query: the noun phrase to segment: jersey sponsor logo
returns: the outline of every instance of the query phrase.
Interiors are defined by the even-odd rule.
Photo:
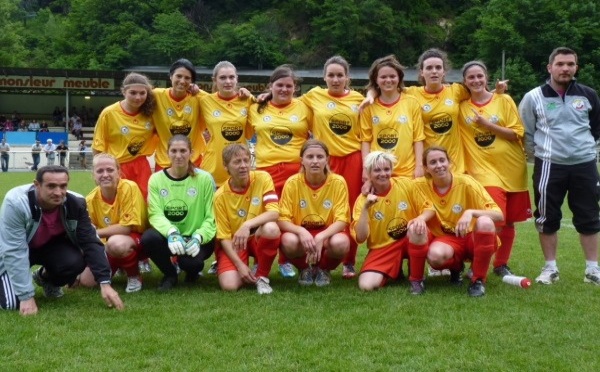
[[[463,209],[463,207],[459,204],[454,204],[452,207],[452,212],[456,214],[458,214],[462,213]]]
[[[173,135],[180,134],[187,136],[191,131],[191,124],[186,121],[180,120],[171,124],[169,129],[171,134]]]
[[[479,147],[487,147],[489,146],[495,141],[496,135],[490,132],[485,132],[487,133],[477,133],[474,138],[475,141]]]
[[[402,218],[395,218],[390,221],[386,227],[386,232],[392,239],[397,240],[404,238],[407,234],[407,221]]]
[[[558,107],[556,103],[555,102],[551,102],[546,105],[546,109],[550,111],[553,110],[557,109]]]
[[[247,214],[247,211],[243,209],[239,209],[237,212],[237,214],[240,218],[244,218]]]
[[[331,200],[328,200],[328,199],[323,202],[323,207],[328,210],[331,209],[332,205],[332,204]]]
[[[237,142],[241,138],[243,133],[243,129],[241,125],[233,121],[229,121],[222,125],[221,130],[222,137],[228,141],[233,142]]]
[[[408,208],[408,203],[405,201],[400,201],[398,204],[397,208],[402,211],[406,211]]]
[[[399,137],[397,131],[391,128],[387,128],[378,133],[376,141],[379,147],[387,150],[395,148],[397,146]]]
[[[214,116],[212,117],[217,117],[217,118],[221,116],[221,112],[218,110],[214,110],[212,114]]]
[[[427,113],[431,111],[432,110],[432,106],[429,104],[425,104],[422,106],[422,110]]]
[[[574,99],[571,104],[574,109],[577,110],[581,110],[585,109],[585,102],[581,99]]]
[[[166,189],[161,189],[160,192],[159,192],[162,197],[167,197],[169,195],[169,191]]]
[[[187,195],[191,197],[195,197],[198,193],[196,188],[195,187],[191,187],[186,191]]]
[[[164,207],[164,214],[166,218],[170,221],[175,222],[179,222],[183,221],[186,217],[188,212],[188,208],[185,202],[181,200],[176,199],[168,202]]]
[[[130,141],[127,146],[127,151],[133,156],[137,155],[145,143],[144,138],[140,137],[135,137],[130,140]]]
[[[335,113],[329,120],[329,126],[332,132],[338,135],[343,135],[347,133],[351,130],[352,125],[351,120],[347,115],[340,113]]]
[[[270,137],[273,142],[279,145],[285,145],[292,140],[293,135],[292,131],[288,128],[281,126],[276,126],[270,130]]]
[[[449,226],[445,223],[442,223],[441,226],[442,231],[446,234],[453,235],[455,235],[455,229]]]
[[[128,135],[130,131],[130,129],[126,126],[122,126],[120,129],[121,133],[124,135]]]
[[[451,116],[448,114],[443,114],[435,116],[431,119],[429,124],[430,128],[434,133],[439,134],[443,134],[449,132],[451,129],[453,124]]]
[[[258,197],[252,197],[251,201],[251,205],[256,206],[260,205],[260,198]]]
[[[321,229],[325,227],[325,221],[318,215],[314,214],[310,214],[310,215],[305,216],[302,220],[300,224],[303,227],[308,230]]]

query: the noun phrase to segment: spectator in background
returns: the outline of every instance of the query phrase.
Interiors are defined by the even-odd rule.
[[[28,127],[28,131],[32,132],[36,132],[40,131],[41,127],[40,128],[40,123],[37,122],[37,120],[33,120],[29,123]]]
[[[61,166],[65,166],[65,161],[68,151],[68,147],[64,142],[62,139],[56,149],[58,153],[59,157],[60,164]]]
[[[5,138],[3,138],[0,144],[0,157],[2,172],[7,172],[8,170],[9,162],[10,154],[9,156],[10,147]]]
[[[85,140],[81,140],[80,144],[78,145],[80,165],[82,169],[87,169],[86,157],[87,149],[86,143]]]
[[[36,140],[35,144],[33,145],[32,146],[32,153],[33,165],[31,169],[31,170],[36,171],[37,171],[39,163],[40,163],[40,154],[43,148],[40,142],[40,140]]]
[[[82,132],[82,124],[81,120],[77,119],[76,119],[73,125],[72,132],[72,133],[76,138],[77,140],[81,140],[83,139]]]
[[[19,123],[17,130],[23,132],[29,131],[28,130],[28,126],[25,120],[23,118]]]
[[[42,132],[49,132],[48,124],[44,121],[42,121],[41,125],[40,123],[40,127],[39,131]]]
[[[52,112],[53,122],[54,126],[60,126],[63,117],[63,113],[62,112],[58,106],[55,106],[53,113]]]
[[[43,151],[45,152],[47,159],[47,165],[54,165],[56,154],[56,145],[53,144],[52,139],[47,139],[47,142],[45,146],[43,146]]]

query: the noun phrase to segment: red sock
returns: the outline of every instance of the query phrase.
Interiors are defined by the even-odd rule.
[[[256,275],[257,276],[269,277],[270,270],[273,262],[277,254],[280,243],[280,238],[272,239],[268,239],[260,236],[256,243],[256,250],[255,254],[258,265],[258,269]]]
[[[342,261],[342,259],[333,258],[328,256],[328,252],[327,248],[322,250],[321,258],[317,266],[323,270],[325,270],[330,271],[336,269]]]
[[[352,265],[354,266],[356,262],[356,257],[358,244],[355,242],[353,238],[350,238],[350,248],[343,261],[344,265]]]
[[[279,249],[278,262],[279,265],[285,264],[287,262],[291,262],[285,255],[281,249]]]
[[[514,226],[504,226],[498,234],[501,244],[496,251],[493,266],[498,267],[502,265],[507,265],[509,259],[512,251],[513,246],[516,233]]]
[[[116,265],[116,267],[121,268],[126,273],[128,277],[136,276],[140,275],[138,263],[138,255],[136,251],[132,251],[129,255],[125,256],[126,257],[118,258],[110,257],[110,261],[112,260]]]
[[[473,272],[472,281],[473,282],[479,279],[485,282],[491,259],[495,249],[496,243],[496,234],[492,232],[477,232],[473,233],[474,245],[473,261],[471,267]]]
[[[425,264],[428,252],[429,244],[417,245],[409,242],[408,246],[409,264],[410,273],[409,278],[410,281],[420,281],[424,279],[424,274]]]

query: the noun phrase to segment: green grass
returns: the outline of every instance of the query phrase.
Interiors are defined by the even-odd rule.
[[[0,312],[0,328],[4,336],[0,342],[0,365],[3,371],[67,370],[71,371],[106,370],[301,371],[597,371],[600,367],[596,340],[600,303],[599,288],[582,282],[584,263],[577,236],[571,225],[569,212],[565,210],[558,260],[562,279],[553,286],[534,285],[526,290],[504,284],[496,276],[490,275],[485,298],[472,299],[466,295],[466,288],[452,288],[443,277],[428,279],[426,295],[418,297],[410,296],[406,283],[387,287],[375,293],[361,293],[354,281],[342,281],[340,271],[334,272],[332,285],[327,288],[300,288],[295,281],[282,279],[273,269],[271,282],[275,292],[269,296],[258,296],[252,287],[232,294],[220,292],[216,277],[206,277],[193,286],[181,285],[170,293],[160,294],[155,289],[161,276],[156,270],[145,276],[144,289],[136,294],[124,294],[125,278],[115,278],[114,283],[126,304],[126,311],[119,312],[105,308],[97,290],[84,289],[68,290],[62,299],[46,300],[38,288],[36,298],[40,311],[36,317],[20,317],[17,312]],[[517,273],[533,278],[538,275],[543,259],[532,221],[519,225],[510,267]],[[32,181],[33,173],[0,173],[0,197],[13,186]],[[85,194],[94,186],[89,173],[72,172],[71,182],[72,190]],[[363,248],[359,254],[361,262],[365,253]]]

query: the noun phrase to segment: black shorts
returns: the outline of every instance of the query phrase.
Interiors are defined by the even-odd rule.
[[[588,235],[600,232],[600,209],[599,205],[600,193],[599,177],[596,162],[594,161],[572,165],[555,164],[535,158],[533,178],[535,209],[534,215],[537,231],[544,233],[553,233],[559,230],[562,217],[561,207],[566,195],[569,208],[573,214],[572,222],[578,233]]]

